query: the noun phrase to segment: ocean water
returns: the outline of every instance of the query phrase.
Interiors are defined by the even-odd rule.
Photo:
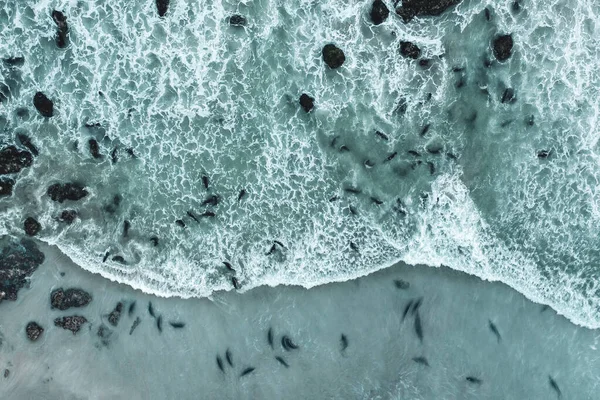
[[[227,2],[172,0],[166,15],[159,18],[154,1],[18,1],[0,1],[0,58],[24,56],[23,66],[0,64],[5,100],[0,105],[0,139],[3,145],[15,144],[18,133],[27,133],[40,152],[32,166],[15,175],[14,195],[0,199],[0,234],[22,235],[24,218],[32,215],[43,225],[38,239],[55,245],[83,268],[149,293],[165,296],[201,297],[232,288],[231,275],[222,262],[230,262],[243,291],[262,285],[312,286],[359,277],[401,261],[414,265],[447,266],[485,279],[504,282],[533,300],[548,304],[575,323],[588,327],[600,327],[598,182],[600,3],[594,0],[523,1],[518,12],[507,2],[464,1],[439,16],[418,18],[406,23],[393,14],[380,26],[369,23],[370,2],[262,1]],[[78,202],[53,203],[46,193],[48,185],[70,181],[82,182],[90,194]],[[490,45],[494,36],[509,33],[515,42],[511,57],[505,62],[495,62]],[[345,51],[346,61],[340,69],[330,70],[321,59],[321,48],[331,42]],[[68,46],[61,50],[55,45],[56,26],[50,15],[54,9],[64,12],[69,27]],[[398,54],[400,40],[416,43],[431,65],[425,67]],[[44,119],[32,106],[35,92],[42,91],[54,102],[55,116]],[[315,97],[315,109],[306,114],[297,103],[302,92]],[[75,209],[79,216],[70,226],[55,218],[65,209]],[[237,12],[249,20],[245,27],[230,27],[227,18]],[[93,137],[99,144],[100,158],[92,158],[87,142]],[[515,102],[501,102],[506,89],[514,89]],[[210,195],[218,196],[218,205],[202,204]],[[215,217],[199,217],[210,210]],[[125,220],[131,226],[124,236]]]
[[[233,291],[213,293],[212,301],[205,298],[180,299],[156,297],[86,272],[50,246],[41,246],[47,259],[31,278],[30,287],[21,291],[17,302],[3,302],[0,308],[0,398],[13,400],[180,399],[306,399],[509,400],[596,399],[600,384],[598,377],[600,332],[580,327],[500,283],[492,283],[449,269],[399,264],[355,280],[324,285],[307,290],[299,286],[259,287],[239,294]],[[77,287],[89,292],[94,299],[85,307],[63,311],[49,309],[49,292],[59,287]],[[85,316],[88,321],[76,335],[53,325],[53,319],[74,314]],[[423,340],[419,340],[415,328],[415,317],[410,313],[403,317],[405,305],[421,297],[419,312]],[[23,329],[31,319],[46,329],[35,343],[28,340]],[[124,305],[117,326],[110,325],[108,315],[118,302]],[[283,334],[291,338],[299,349],[287,351],[280,345]],[[398,289],[394,281],[402,279],[408,287]],[[256,369],[242,378],[241,373],[249,366]],[[551,387],[550,378],[558,385],[561,396]],[[499,337],[489,328],[490,320],[497,329]],[[273,347],[268,342],[269,328],[273,334]],[[186,324],[175,330],[169,322]],[[218,367],[216,357],[222,358],[223,372]],[[228,350],[233,367],[225,360]],[[158,328],[158,318],[162,318],[162,332]],[[130,335],[136,319],[141,321]],[[467,381],[467,377],[478,379],[479,383]],[[148,312],[150,302],[155,318]],[[277,361],[280,356],[289,367]],[[345,349],[341,335],[346,337]]]

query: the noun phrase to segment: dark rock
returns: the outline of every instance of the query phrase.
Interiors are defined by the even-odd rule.
[[[47,192],[48,196],[54,201],[61,203],[67,200],[76,201],[81,199],[88,195],[88,193],[85,189],[84,186],[79,183],[74,182],[72,183],[57,183],[52,185],[48,187]]]
[[[96,159],[102,158],[102,156],[100,153],[99,149],[99,145],[96,139],[92,138],[88,140],[88,142],[91,155]]]
[[[416,16],[435,16],[439,15],[449,8],[461,2],[461,0],[403,0],[401,7],[396,9],[396,13],[402,18],[404,22],[408,22]]]
[[[19,172],[24,168],[31,166],[33,162],[33,157],[31,153],[27,151],[17,149],[16,147],[11,145],[0,150],[0,175],[5,174],[10,174]]]
[[[29,340],[32,341],[37,341],[38,339],[44,331],[44,329],[37,323],[33,321],[32,321],[27,324],[26,329],[26,334]]]
[[[51,292],[51,308],[53,309],[66,310],[72,307],[82,307],[88,305],[92,300],[92,296],[84,290],[71,288],[64,291],[62,287]]]
[[[494,39],[492,44],[493,50],[494,55],[497,60],[502,62],[508,59],[511,55],[512,50],[513,46],[513,42],[512,35],[508,34],[506,35],[502,35],[498,36]]]
[[[26,147],[34,156],[38,156],[39,152],[35,145],[33,145],[30,138],[26,135],[22,133],[16,134],[18,139],[24,147]]]
[[[371,12],[370,10],[370,15],[372,22],[376,25],[383,23],[387,19],[389,15],[389,11],[385,3],[381,0],[375,0],[372,5]]]
[[[510,88],[507,88],[503,93],[501,100],[501,103],[509,103],[511,104],[515,102],[516,100],[514,89]]]
[[[54,325],[70,331],[75,335],[81,328],[82,325],[88,322],[86,318],[82,316],[65,316],[67,317],[56,318],[54,321]]]
[[[156,5],[158,13],[159,16],[162,17],[167,13],[169,4],[169,0],[156,0]]]
[[[400,44],[400,53],[404,56],[413,59],[417,59],[420,57],[421,51],[418,46],[411,42],[407,41],[401,41]]]
[[[308,113],[309,112],[314,108],[314,98],[304,93],[300,96],[300,98],[299,102],[304,111]]]
[[[69,225],[73,223],[76,218],[78,214],[76,210],[63,210],[58,218],[59,223],[60,222],[64,222]]]
[[[20,67],[20,66],[24,65],[25,60],[24,57],[20,56],[16,56],[18,57],[12,57],[4,58],[3,61],[6,64],[10,66]]]
[[[40,231],[42,227],[40,223],[35,219],[32,217],[28,217],[24,222],[24,229],[25,233],[29,236],[34,236]]]
[[[324,61],[330,68],[334,69],[338,68],[343,65],[345,61],[345,57],[344,52],[333,44],[328,44],[323,47],[322,52],[322,56]]]
[[[108,320],[111,325],[115,327],[117,326],[120,319],[123,306],[122,302],[118,302],[115,308],[109,315]]]
[[[15,182],[13,179],[7,178],[0,178],[0,196],[8,196],[12,195],[13,185],[14,187]]]
[[[229,17],[229,24],[233,26],[244,26],[247,24],[247,20],[244,16],[236,14]]]
[[[41,115],[48,118],[53,116],[53,103],[46,95],[41,92],[36,92],[33,99],[33,105],[38,111]]]
[[[26,283],[28,278],[44,261],[44,254],[39,250],[34,242],[28,239],[23,239],[19,242],[11,241],[4,245],[0,254],[0,301],[5,300],[15,301],[17,298],[17,293]]]

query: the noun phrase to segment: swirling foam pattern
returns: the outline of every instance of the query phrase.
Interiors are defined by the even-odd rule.
[[[223,260],[230,261],[244,290],[258,285],[299,284],[307,287],[363,275],[401,260],[432,265],[444,264],[489,279],[504,281],[534,300],[547,302],[579,324],[600,327],[600,255],[596,248],[599,234],[598,157],[600,83],[598,1],[528,1],[517,12],[504,2],[463,2],[440,16],[417,18],[407,24],[392,13],[384,24],[374,27],[369,20],[370,1],[249,1],[241,2],[172,0],[165,18],[159,18],[154,1],[18,1],[0,3],[0,57],[25,56],[24,66],[1,65],[3,82],[9,93],[1,107],[2,143],[13,144],[18,133],[28,133],[41,152],[32,166],[17,174],[14,196],[0,199],[3,218],[0,233],[21,234],[24,216],[35,215],[44,227],[39,238],[57,245],[84,268],[149,292],[167,296],[206,296],[217,290],[232,288]],[[58,181],[84,182],[91,194],[79,202],[53,203],[46,194],[47,186]],[[515,44],[511,58],[503,64],[493,61],[490,42],[499,33],[512,33]],[[70,27],[68,48],[56,48],[51,10],[62,10]],[[321,48],[331,42],[345,50],[346,63],[333,71],[321,61]],[[399,54],[399,41],[415,42],[432,64],[425,68]],[[55,102],[55,116],[45,120],[32,107],[32,97],[39,89]],[[80,217],[70,226],[55,220],[62,209],[77,209]],[[315,109],[307,114],[297,104],[301,92],[315,97]],[[238,12],[249,20],[244,28],[229,26],[227,17]],[[102,159],[92,158],[86,144],[91,137],[99,141]],[[500,101],[506,87],[514,88],[515,103]],[[213,193],[221,199],[215,207],[201,203]],[[188,217],[211,209],[216,217]],[[275,239],[285,245],[267,255]],[[130,232],[123,237],[123,221],[130,221]],[[549,158],[537,158],[539,150],[550,150]],[[202,175],[210,177],[209,190],[204,189]],[[491,22],[484,17],[483,8],[491,9]],[[242,187],[248,194],[237,202]],[[119,254],[126,263],[111,260]],[[117,163],[109,155],[116,148]],[[174,222],[183,218],[185,229]],[[374,133],[385,132],[388,141]],[[159,237],[158,247],[149,239]]]

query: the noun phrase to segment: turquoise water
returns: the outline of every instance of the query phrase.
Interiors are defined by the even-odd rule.
[[[297,284],[305,287],[362,276],[401,260],[411,264],[444,265],[487,279],[505,282],[531,299],[547,303],[574,322],[589,327],[600,327],[598,275],[598,206],[599,32],[600,3],[593,1],[527,1],[516,14],[507,3],[466,1],[436,17],[417,18],[406,24],[393,14],[378,27],[368,21],[370,2],[214,2],[173,0],[166,17],[159,18],[153,1],[118,4],[112,1],[0,2],[0,57],[25,56],[23,66],[0,65],[8,99],[0,104],[1,143],[14,144],[19,133],[27,133],[40,152],[32,166],[17,174],[13,197],[0,197],[0,234],[20,234],[25,216],[35,216],[43,226],[39,239],[54,244],[85,269],[156,295],[189,297],[208,296],[216,290],[233,288],[223,261],[231,262],[243,291],[261,285]],[[60,181],[81,181],[90,193],[81,201],[58,204],[46,195],[47,186]],[[491,40],[504,32],[512,34],[515,44],[511,58],[502,64],[492,60]],[[321,48],[331,42],[345,51],[346,61],[340,69],[330,70],[321,59]],[[399,42],[406,40],[416,43],[432,64],[426,69],[399,54]],[[63,10],[69,25],[68,47],[57,49],[52,9]],[[32,98],[40,90],[54,102],[54,117],[44,119],[33,107]],[[297,103],[302,92],[315,97],[315,108],[307,115]],[[71,226],[55,219],[65,209],[76,209],[80,215]],[[249,19],[246,27],[230,27],[226,18],[237,12]],[[92,158],[87,141],[97,139],[102,158]],[[514,89],[516,102],[501,103],[506,88]],[[211,194],[220,196],[216,207],[202,204]],[[217,216],[191,219],[209,209]],[[284,244],[268,255],[274,239]],[[485,19],[484,7],[491,9],[491,22]],[[123,233],[124,221],[131,223],[126,238]],[[541,150],[550,151],[547,158],[537,157]],[[201,176],[210,178],[207,190]],[[242,188],[248,195],[238,201]]]

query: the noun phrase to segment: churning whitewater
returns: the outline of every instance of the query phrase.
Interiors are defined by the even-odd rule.
[[[207,296],[216,290],[285,284],[310,286],[362,276],[401,260],[411,264],[444,265],[487,279],[504,281],[535,301],[546,302],[578,324],[600,327],[600,254],[596,247],[600,231],[599,157],[600,59],[599,4],[596,0],[571,1],[485,2],[463,1],[438,15],[402,19],[390,1],[383,2],[391,11],[381,24],[373,24],[371,1],[171,1],[163,14],[153,0],[119,4],[108,0],[72,1],[21,1],[0,3],[0,29],[0,144],[5,156],[26,158],[22,169],[4,171],[0,186],[1,234],[22,235],[26,217],[37,221],[40,240],[57,245],[83,268],[151,293],[167,296]],[[333,68],[324,61],[323,48],[332,43],[345,54],[342,64]]]

